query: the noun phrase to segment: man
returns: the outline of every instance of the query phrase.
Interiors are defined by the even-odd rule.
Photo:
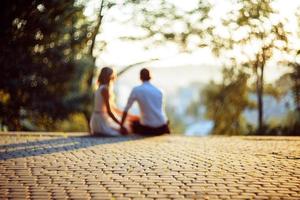
[[[144,67],[140,72],[140,79],[143,83],[139,86],[135,87],[132,91],[130,95],[126,106],[124,110],[121,122],[121,130],[125,130],[124,126],[123,126],[127,116],[128,110],[136,100],[139,106],[141,115],[139,120],[133,121],[131,125],[132,132],[143,135],[160,135],[166,133],[170,133],[167,120],[165,113],[163,109],[163,94],[160,90],[150,83],[151,76],[149,70]]]

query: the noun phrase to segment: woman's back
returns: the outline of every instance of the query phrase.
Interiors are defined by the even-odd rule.
[[[106,113],[106,109],[104,100],[102,94],[102,90],[107,87],[104,85],[100,85],[98,89],[95,91],[94,100],[94,112]]]
[[[112,91],[113,82],[115,79],[115,75],[113,69],[112,69],[108,67],[103,67],[105,68],[102,68],[98,78],[99,88],[95,91],[94,98],[94,109],[90,122],[90,130],[92,134],[107,135],[114,136],[118,136],[119,134],[118,127],[114,129],[114,126],[120,124],[120,122],[119,121],[111,111],[113,107],[111,106],[111,102],[113,98]]]

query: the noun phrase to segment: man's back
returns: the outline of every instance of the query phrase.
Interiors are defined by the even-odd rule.
[[[154,127],[158,127],[162,125],[166,124],[166,116],[163,109],[163,96],[162,91],[157,88],[149,82],[147,81],[146,81],[142,84],[134,88],[130,96],[129,101],[127,106],[131,106],[133,102],[133,101],[137,101],[140,109],[141,115],[141,124],[148,126]]]

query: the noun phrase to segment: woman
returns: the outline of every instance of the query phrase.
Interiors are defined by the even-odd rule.
[[[98,82],[99,86],[95,93],[95,97],[94,110],[90,122],[90,128],[91,134],[95,135],[118,136],[127,134],[126,128],[119,130],[118,128],[121,122],[117,117],[115,113],[122,117],[123,112],[116,108],[114,103],[113,84],[116,78],[115,73],[113,69],[108,67],[104,67],[101,71],[98,78]],[[129,115],[129,121],[136,120],[137,116]]]
[[[95,97],[94,110],[91,119],[90,124],[90,128],[91,134],[96,135],[119,136],[121,132],[117,128],[120,121],[116,116],[113,111],[117,112],[122,113],[115,108],[113,102],[113,94],[112,90],[114,79],[115,81],[116,76],[112,68],[103,67],[98,78],[98,82],[99,86],[95,93]],[[116,127],[114,129],[114,122]]]

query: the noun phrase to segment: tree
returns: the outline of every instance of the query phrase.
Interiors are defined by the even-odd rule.
[[[293,63],[295,64],[291,65],[293,70],[294,71],[290,74],[293,81],[293,88],[292,88],[293,90],[295,102],[296,108],[296,110],[299,114],[300,112],[300,64],[298,63]]]
[[[290,53],[293,55],[292,61],[289,62],[289,66],[292,68],[292,73],[291,71],[290,76],[293,81],[293,90],[296,108],[296,112],[298,112],[298,116],[300,116],[300,58],[299,60],[300,54],[300,46],[295,47],[297,48],[289,48],[292,49]],[[300,7],[299,7],[296,14],[298,23],[297,35],[298,43],[300,39]],[[298,119],[299,121],[300,124],[300,119]]]
[[[214,52],[218,55],[229,55],[229,57],[234,58],[241,64],[238,65],[246,70],[251,69],[255,78],[256,89],[258,110],[258,132],[262,131],[264,126],[263,117],[263,105],[264,83],[264,79],[265,67],[272,58],[275,51],[286,51],[287,38],[288,32],[285,30],[283,18],[278,20],[279,14],[272,6],[272,0],[260,0],[256,1],[248,0],[234,0],[233,3],[232,10],[227,15],[227,19],[223,20],[224,30],[226,34],[222,33],[223,34],[217,33],[213,38],[212,43]]]
[[[157,1],[140,4],[134,8],[138,11],[134,16],[135,22],[147,32],[137,39],[153,38],[152,44],[174,42],[181,45],[184,50],[194,50],[206,46],[211,47],[214,53],[223,59],[228,58],[237,62],[232,66],[238,68],[243,73],[251,75],[250,80],[255,80],[255,88],[257,96],[258,118],[258,132],[262,132],[264,127],[263,112],[263,96],[265,92],[265,69],[274,59],[274,52],[287,52],[287,44],[290,33],[286,31],[285,24],[286,20],[273,6],[274,0],[232,0],[231,10],[227,11],[226,18],[222,19],[223,27],[214,22],[216,19],[211,12],[215,6],[207,2],[198,0],[194,9],[178,9],[175,2],[167,1]],[[144,2],[142,1],[130,1],[133,2]],[[224,64],[227,65],[225,60]]]
[[[292,122],[285,126],[285,128],[287,132],[294,132],[293,134],[297,133],[299,129],[300,125],[300,58],[300,48],[299,44],[300,34],[300,7],[298,7],[295,13],[295,17],[296,17],[298,24],[296,25],[298,25],[295,29],[295,31],[291,33],[288,42],[288,47],[286,53],[288,55],[286,59],[281,62],[282,65],[286,65],[290,68],[289,72],[285,74],[281,77],[281,79],[285,80],[286,78],[285,83],[289,81],[292,84],[288,84],[289,88],[287,88],[293,92],[295,108],[288,116],[287,118],[293,119],[291,120],[286,120]]]
[[[144,40],[148,41],[147,48],[152,47],[150,46],[164,44],[171,42],[179,45],[183,51],[193,50],[196,48],[207,46],[209,42],[204,39],[205,35],[212,30],[211,24],[208,21],[211,4],[206,0],[195,0],[192,7],[183,9],[175,2],[167,0],[152,1],[138,0],[140,1],[133,0],[129,0],[123,5],[126,7],[130,7],[133,11],[132,17],[128,21],[134,23],[141,30],[139,35],[132,35],[123,37],[123,39],[136,40]]]
[[[248,75],[242,72],[238,71],[231,67],[232,68],[225,68],[223,73],[224,75],[224,79],[223,83],[219,84],[212,82],[206,86],[202,92],[203,102],[206,107],[206,117],[214,122],[213,134],[219,135],[223,134],[228,135],[239,135],[246,132],[247,126],[246,122],[243,116],[243,111],[247,108],[253,108],[253,103],[248,100]]]
[[[73,111],[70,106],[69,101],[71,93],[78,89],[81,86],[75,82],[79,75],[78,72],[79,57],[84,54],[88,29],[88,25],[83,15],[83,7],[75,4],[75,0],[63,0],[59,1],[51,0],[37,0],[28,2],[21,0],[6,0],[2,3],[0,15],[1,19],[0,44],[0,60],[2,71],[4,77],[0,81],[0,115],[1,123],[7,126],[9,130],[22,130],[27,129],[24,120],[29,119],[31,124],[40,125],[46,120],[49,127],[54,120],[67,118],[69,114]]]

